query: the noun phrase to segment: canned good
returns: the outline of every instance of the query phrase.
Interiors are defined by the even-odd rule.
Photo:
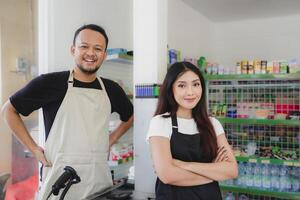
[[[241,63],[241,67],[242,71],[241,69],[242,74],[247,74],[248,72],[248,61],[247,60],[243,60]]]
[[[248,74],[254,74],[254,70],[253,61],[248,61]]]
[[[254,73],[257,74],[261,74],[261,60],[254,60]]]
[[[273,73],[277,74],[280,73],[280,65],[278,61],[273,61]]]
[[[262,60],[261,63],[261,72],[262,74],[266,74],[267,68],[267,61],[266,60]]]
[[[286,61],[281,61],[280,64],[280,73],[288,73],[288,62]]]
[[[236,65],[236,74],[241,74],[241,62],[237,62]]]
[[[268,61],[267,64],[267,68],[266,73],[271,74],[269,73],[273,73],[273,62],[272,61]]]
[[[170,49],[169,52],[169,63],[172,64],[176,62],[177,62],[177,51],[173,49]]]

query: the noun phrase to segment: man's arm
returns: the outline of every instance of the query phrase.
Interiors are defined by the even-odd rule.
[[[2,110],[2,114],[5,120],[9,127],[17,138],[21,141],[20,142],[30,150],[36,158],[39,161],[45,166],[49,166],[51,165],[46,159],[43,152],[43,149],[37,145],[33,139],[30,135],[24,123],[19,114],[9,100],[3,105]]]
[[[125,132],[132,126],[133,122],[133,114],[128,120],[127,122],[121,122],[117,128],[110,134],[109,139],[109,147],[111,147]]]

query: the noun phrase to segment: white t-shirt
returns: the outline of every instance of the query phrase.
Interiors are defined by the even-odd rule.
[[[166,115],[168,113],[160,115],[155,116],[151,119],[148,131],[146,138],[146,141],[148,141],[150,137],[155,136],[161,136],[170,139],[172,134],[172,124],[171,117],[166,118],[162,117],[162,115]],[[198,133],[199,132],[197,128],[196,122],[192,119],[188,119],[180,118],[177,117],[178,127],[178,132],[183,133],[181,134],[193,135]],[[216,136],[218,136],[225,133],[223,127],[219,121],[213,117],[209,117],[210,119],[216,134]]]

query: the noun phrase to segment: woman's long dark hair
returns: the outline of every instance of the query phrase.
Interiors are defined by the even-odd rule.
[[[191,63],[187,62],[177,62],[172,65],[168,70],[160,90],[160,96],[159,94],[158,104],[154,115],[159,115],[164,113],[169,112],[171,116],[176,116],[177,108],[178,110],[178,105],[174,97],[173,90],[173,85],[176,80],[187,71],[191,71],[195,73],[199,78],[201,83],[202,89],[202,95],[200,100],[197,104],[192,111],[192,115],[197,125],[198,130],[200,134],[201,142],[202,147],[205,153],[205,157],[209,158],[210,160],[214,159],[217,155],[217,140],[215,132],[211,122],[208,116],[206,101],[206,92],[205,81],[200,71],[196,66]]]

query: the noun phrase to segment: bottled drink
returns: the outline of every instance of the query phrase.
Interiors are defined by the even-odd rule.
[[[291,190],[294,192],[300,192],[300,176],[299,178],[300,174],[299,175],[300,171],[297,170],[300,169],[300,167],[298,167],[294,166],[291,171],[292,172],[291,175],[291,180],[292,178],[291,182],[292,186]]]
[[[234,200],[234,196],[232,192],[228,192],[226,196],[225,200]]]
[[[246,181],[246,186],[249,187],[253,187],[253,176],[252,163],[247,163],[246,166],[246,171],[245,169],[246,173],[245,175]]]
[[[269,190],[271,187],[270,173],[268,164],[263,164],[262,169],[262,187],[267,190]]]
[[[254,175],[254,182],[253,180],[254,187],[259,188],[263,185],[262,184],[261,177],[262,179],[261,172],[261,164],[258,164],[258,163],[254,165],[253,173]]]
[[[238,170],[239,174],[237,180],[237,185],[242,186],[246,186],[245,177],[245,164],[242,162],[241,161],[238,165]]]
[[[273,165],[272,167],[271,165],[271,189],[275,191],[278,191],[280,189],[279,178],[279,169],[280,169],[277,165]]]
[[[292,189],[292,176],[293,170],[292,172],[292,167],[287,166],[287,172],[288,172],[286,177],[285,190],[286,191],[291,191]]]
[[[280,167],[280,175],[279,179],[280,191],[284,191],[286,190],[287,174],[287,170],[286,165],[285,167],[284,165]]]

